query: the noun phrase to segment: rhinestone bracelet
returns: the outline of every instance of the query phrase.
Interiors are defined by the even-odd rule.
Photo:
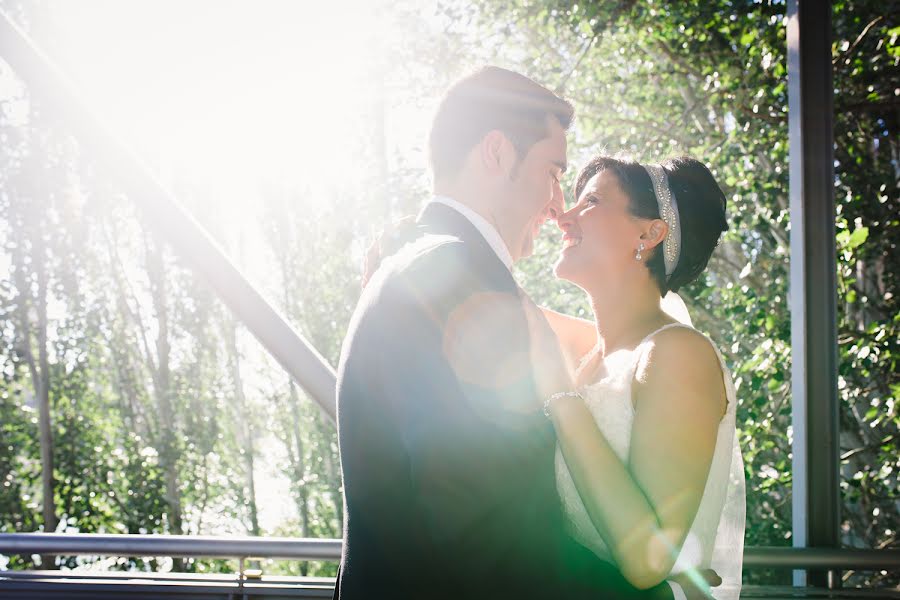
[[[578,392],[570,391],[562,392],[555,393],[546,399],[543,405],[543,413],[547,418],[551,418],[550,407],[552,402],[564,397],[568,397],[577,398],[583,400],[582,396]]]

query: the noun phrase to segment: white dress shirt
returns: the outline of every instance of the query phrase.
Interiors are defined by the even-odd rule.
[[[508,248],[496,228],[483,217],[467,206],[449,197],[436,195],[427,204],[435,203],[444,205],[451,208],[459,213],[467,219],[476,228],[506,267],[511,270],[513,263],[513,259]]]

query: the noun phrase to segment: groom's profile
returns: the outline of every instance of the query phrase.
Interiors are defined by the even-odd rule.
[[[575,112],[567,101],[523,75],[489,66],[457,82],[446,94],[435,115],[429,141],[435,193],[416,220],[421,235],[383,263],[365,287],[344,341],[338,375],[338,425],[345,495],[344,550],[334,596],[340,598],[593,598],[672,597],[666,585],[642,592],[629,586],[613,566],[600,560],[566,535],[553,469],[556,437],[542,410],[543,400],[556,391],[554,374],[564,369],[553,334],[509,272],[513,262],[532,253],[533,238],[544,221],[555,218],[564,209],[559,179],[566,166],[566,133]]]

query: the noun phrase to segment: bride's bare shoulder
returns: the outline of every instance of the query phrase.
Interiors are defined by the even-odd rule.
[[[706,336],[691,327],[668,327],[655,335],[647,343],[647,350],[641,354],[635,373],[635,380],[641,388],[650,393],[665,391],[668,398],[675,398],[683,396],[695,396],[706,397],[724,409],[725,397],[722,366],[712,341]]]

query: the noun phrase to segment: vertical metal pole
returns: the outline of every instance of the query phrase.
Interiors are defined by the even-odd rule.
[[[831,3],[814,0],[788,0],[787,9],[791,231],[790,298],[792,326],[793,480],[793,546],[798,547],[839,547],[839,443],[837,382],[836,267],[833,146],[833,93],[831,51]],[[795,571],[794,585],[828,586],[839,579],[820,571]]]

